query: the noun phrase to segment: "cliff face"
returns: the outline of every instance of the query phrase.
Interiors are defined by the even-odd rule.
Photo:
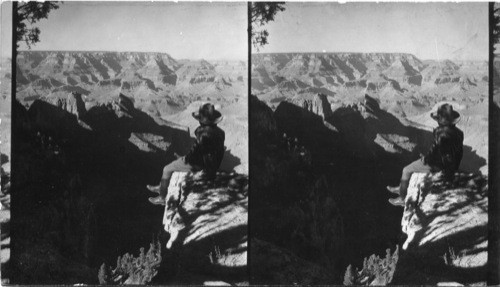
[[[76,92],[72,92],[68,94],[67,98],[60,98],[52,99],[53,103],[52,104],[57,107],[74,115],[79,119],[84,117],[87,111],[85,105],[85,104],[82,98],[82,95]]]
[[[164,163],[174,158],[173,153],[182,153],[192,140],[186,130],[178,129],[135,109],[131,100],[123,96],[110,103],[94,106],[85,112],[77,95],[69,95],[68,100],[57,106],[41,101],[35,101],[27,111],[20,103],[16,102],[16,120],[12,135],[16,143],[13,147],[13,152],[16,156],[11,167],[17,171],[12,176],[13,183],[11,233],[15,239],[10,247],[10,264],[5,274],[11,283],[27,284],[32,283],[54,284],[97,283],[97,270],[104,261],[110,265],[118,256],[148,246],[152,234],[157,234],[161,228],[161,212],[153,209],[147,199],[145,185],[157,181]],[[70,113],[76,109],[77,115]]]
[[[267,86],[279,83],[283,79],[304,78],[308,76],[316,79],[315,85],[346,85],[346,83],[362,80],[372,80],[382,75],[386,82],[394,80],[401,84],[415,85],[417,86],[429,84],[443,84],[449,82],[456,82],[464,71],[471,72],[470,66],[484,66],[483,62],[455,63],[449,60],[441,61],[422,61],[413,55],[402,53],[281,53],[277,54],[252,54],[252,62],[254,69],[253,80]]]
[[[343,84],[347,82],[360,79],[372,69],[377,66],[377,68],[383,67],[389,76],[395,74],[403,76],[407,78],[417,75],[419,71],[423,69],[423,63],[414,56],[410,54],[370,53],[365,54],[357,53],[323,53],[319,54],[309,53],[285,53],[281,54],[256,54],[252,55],[252,61],[255,66],[262,66],[271,71],[277,71],[278,75],[288,79],[309,74],[314,74],[322,77],[317,80],[324,84]]]
[[[368,93],[379,100],[383,109],[391,111],[401,117],[417,115],[426,107],[431,107],[438,102],[445,100],[467,103],[472,106],[479,105],[486,100],[488,92],[488,71],[486,63],[481,61],[471,62],[421,60],[410,54],[392,53],[280,53],[276,54],[252,54],[252,93],[271,106],[285,100],[291,101],[296,98],[306,98],[319,93],[327,95],[330,105],[359,103],[363,101],[364,94]]]
[[[164,76],[175,75],[174,71],[181,65],[166,53],[113,52],[75,52],[67,51],[63,52],[51,51],[20,51],[18,55],[18,64],[23,75],[32,75],[28,77],[36,77],[49,76],[57,79],[57,75],[70,74],[75,77],[85,77],[90,81],[96,82],[115,78],[120,74],[130,74],[134,70],[142,72],[143,76]],[[30,71],[25,68],[31,67]]]
[[[215,71],[215,67],[206,61],[202,60],[200,61],[192,61],[185,63],[182,67],[177,70],[177,74],[180,82],[188,84],[192,84],[204,82],[213,82],[217,74]]]
[[[325,120],[332,115],[332,111],[326,95],[322,94],[317,94],[310,99],[304,98],[297,98],[293,101],[299,106],[300,106],[306,110],[320,116]]]
[[[222,104],[232,103],[235,99],[240,97],[246,89],[246,83],[236,80],[245,74],[246,67],[244,63],[232,61],[221,61],[212,63],[202,60],[196,61],[176,60],[166,53],[114,52],[39,51],[38,51],[20,51],[17,60],[17,93],[16,98],[23,103],[31,104],[34,100],[38,99],[50,102],[66,99],[66,95],[71,92],[76,92],[82,95],[85,104],[106,103],[110,101],[121,93],[133,98],[137,107],[149,113],[167,116],[183,110],[186,106],[193,102],[201,99]]]

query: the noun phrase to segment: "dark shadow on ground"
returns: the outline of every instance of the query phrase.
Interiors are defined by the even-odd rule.
[[[303,220],[310,220],[310,227],[323,222],[319,232],[333,249],[314,247],[318,254],[337,254],[331,258],[330,266],[322,266],[330,269],[336,281],[330,282],[314,282],[314,284],[340,284],[346,267],[350,264],[361,265],[363,258],[375,253],[384,254],[386,248],[396,245],[400,231],[400,211],[387,203],[388,196],[384,187],[391,181],[396,181],[400,175],[403,163],[390,156],[375,161],[373,155],[365,152],[360,155],[370,155],[364,159],[356,152],[363,150],[367,143],[365,138],[359,142],[355,151],[350,148],[354,145],[345,136],[345,132],[328,128],[320,116],[283,101],[273,113],[277,128],[265,127],[273,122],[251,125],[251,135],[259,135],[260,129],[272,131],[276,129],[276,135],[263,134],[260,138],[250,138],[251,160],[252,211],[250,210],[251,233],[254,237],[287,249],[297,255],[311,253],[310,230],[297,230],[296,223]],[[333,202],[331,209],[339,208],[341,215],[343,228],[330,230],[333,221],[322,219],[306,206],[312,204],[318,208],[318,202]],[[299,145],[303,145],[312,154],[310,163],[296,154],[287,150],[279,140],[284,132],[289,137],[298,139]],[[251,118],[252,123],[260,123],[271,111],[254,100],[251,112],[263,118]],[[266,278],[267,274],[252,274],[252,278],[258,282],[262,278]],[[305,241],[301,243],[295,239],[297,233],[304,234]],[[316,185],[322,176],[328,183],[322,187]],[[335,239],[326,237],[330,232],[340,237]],[[354,114],[359,120],[358,124],[363,125],[364,120]],[[319,222],[311,222],[316,216]],[[312,258],[306,259],[318,264]],[[268,272],[280,272],[269,270],[264,270]],[[350,138],[356,138],[355,134]]]
[[[163,209],[151,205],[147,199],[151,195],[144,186],[159,182],[163,166],[175,158],[175,154],[183,155],[193,141],[186,130],[170,127],[125,103],[119,107],[102,105],[91,108],[80,121],[92,129],[83,128],[75,116],[45,102],[35,101],[28,112],[16,101],[13,113],[13,146],[12,211],[10,284],[73,284],[77,283],[96,284],[98,268],[104,261],[110,266],[116,264],[116,258],[128,252],[136,254],[141,246],[147,248],[154,237],[163,230],[162,221]],[[142,151],[128,140],[132,133],[146,133],[162,137],[169,145],[166,152],[153,149],[149,152]]]
[[[220,167],[220,170],[223,170],[228,172],[233,171],[235,167],[241,164],[241,160],[237,157],[233,155],[232,155],[230,150],[226,150]]]
[[[9,162],[9,157],[6,155],[2,153],[1,155],[0,153],[0,164],[2,165]]]
[[[462,161],[460,166],[460,170],[462,170],[466,172],[477,173],[479,172],[480,168],[486,165],[487,164],[486,159],[483,158],[477,155],[477,154],[472,148],[472,147],[464,145],[463,150],[463,156]]]
[[[386,250],[402,242],[401,223],[401,209],[386,202],[390,196],[386,189],[386,185],[397,185],[404,166],[419,158],[420,153],[426,153],[432,143],[432,132],[404,125],[395,116],[382,110],[366,106],[370,115],[364,119],[360,111],[350,108],[337,109],[325,122],[320,116],[287,102],[281,102],[274,112],[252,95],[251,102],[250,150],[252,156],[250,160],[252,199],[250,218],[251,236],[287,249],[299,256],[313,251],[307,240],[294,245],[290,243],[297,233],[304,232],[306,238],[311,235],[311,230],[305,231],[297,230],[297,222],[304,217],[308,219],[313,227],[319,223],[311,221],[316,216],[300,206],[313,204],[317,210],[319,204],[312,199],[319,196],[320,201],[333,200],[341,213],[343,229],[332,233],[343,234],[337,240],[335,256],[329,267],[337,281],[331,282],[317,282],[313,284],[341,284],[347,265],[362,266],[364,258],[373,254],[384,255]],[[388,152],[375,142],[378,134],[397,135],[417,145],[411,152],[401,149],[393,153]],[[281,141],[284,132],[288,138],[294,138],[310,152],[312,159],[309,163],[288,150]],[[466,148],[467,159],[479,163],[484,160]],[[322,177],[326,179],[326,187],[320,192],[316,185]],[[267,274],[252,274],[253,279],[265,278]],[[325,248],[319,252],[326,255],[332,251]],[[264,270],[268,272],[279,272],[279,270]],[[291,228],[286,222],[294,223]],[[335,240],[328,237],[327,242]]]

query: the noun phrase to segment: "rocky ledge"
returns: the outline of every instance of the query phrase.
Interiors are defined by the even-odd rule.
[[[412,176],[405,203],[405,207],[402,219],[402,231],[408,235],[403,247],[405,258],[400,258],[398,269],[399,277],[404,284],[441,284],[445,283],[462,284],[480,284],[486,282],[486,274],[488,239],[488,185],[486,176],[474,174],[456,173],[451,181],[446,181],[441,173],[429,174],[417,173]]]
[[[166,248],[175,255],[178,273],[175,277],[175,284],[212,284],[220,285],[224,283],[231,284],[244,284],[248,282],[247,273],[247,240],[248,180],[247,176],[234,173],[218,173],[215,179],[210,181],[202,178],[199,174],[176,172],[172,177],[169,188],[163,222],[165,229],[170,235]]]

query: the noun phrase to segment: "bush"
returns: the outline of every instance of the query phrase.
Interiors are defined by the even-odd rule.
[[[140,249],[140,253],[138,257],[135,257],[127,253],[121,257],[117,258],[116,268],[112,269],[104,263],[101,266],[98,275],[99,283],[103,285],[134,285],[138,284],[143,285],[149,283],[158,273],[157,269],[158,269],[162,260],[161,253],[161,245],[159,241],[160,240],[152,242],[148,251],[145,255],[143,246]]]
[[[373,254],[369,258],[365,258],[363,264],[363,269],[359,272],[357,268],[354,272],[352,265],[348,266],[344,276],[344,285],[348,286],[351,285],[387,285],[392,281],[399,255],[399,246],[396,246],[396,249],[392,255],[390,249],[386,249],[386,257],[382,259],[378,256]]]

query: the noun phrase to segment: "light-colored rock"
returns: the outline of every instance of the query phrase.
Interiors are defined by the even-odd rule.
[[[163,220],[164,227],[166,232],[170,233],[170,238],[167,244],[167,249],[171,248],[173,243],[177,240],[178,231],[186,227],[183,224],[182,220],[174,221],[176,220],[175,216],[177,213],[177,206],[181,198],[182,190],[183,186],[185,186],[185,181],[188,175],[188,172],[174,172],[170,180],[170,183],[168,188],[167,203],[165,209]]]
[[[225,229],[247,224],[247,198],[243,197],[237,200],[233,198],[235,190],[227,185],[219,185],[216,180],[215,184],[208,183],[202,180],[194,180],[191,173],[181,172],[175,172],[172,177],[170,182],[163,222],[166,231],[170,233],[172,237],[168,243],[167,248],[170,248],[177,239],[183,245],[211,236]],[[179,208],[183,209],[188,215],[201,215],[196,218],[191,218],[195,221],[188,223],[186,217],[179,212]],[[176,238],[175,235],[187,228],[189,229],[184,238]],[[218,177],[224,176],[230,181],[231,180],[227,175],[219,173]],[[213,221],[209,224],[202,224],[209,219]],[[213,214],[209,212],[213,210]]]
[[[171,235],[166,247],[174,252],[181,252],[180,260],[183,267],[190,272],[217,275],[217,278],[224,280],[224,275],[230,275],[239,274],[244,277],[247,263],[247,224],[248,218],[247,176],[233,173],[218,172],[215,179],[211,181],[205,180],[199,173],[195,174],[183,172],[175,172],[171,178],[163,220],[165,230]]]
[[[483,176],[456,172],[453,183],[447,184],[443,179],[442,173],[429,174],[417,173],[412,175],[405,202],[405,207],[402,220],[402,231],[409,236],[403,246],[404,250],[419,252],[433,252],[437,256],[441,256],[445,264],[463,268],[478,267],[483,266],[487,263],[488,227],[488,216],[487,179]]]

